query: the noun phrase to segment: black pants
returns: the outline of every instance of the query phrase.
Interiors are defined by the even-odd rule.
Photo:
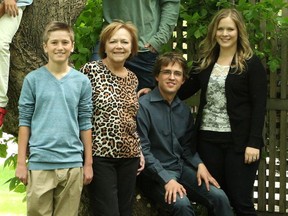
[[[257,215],[254,207],[253,198],[253,187],[259,163],[259,161],[249,164],[244,164],[244,152],[236,152],[233,148],[232,138],[230,133],[221,133],[200,131],[198,150],[201,158],[211,174],[218,182],[226,193],[237,216],[251,216]]]
[[[93,216],[129,216],[131,215],[133,199],[134,192],[136,180],[137,171],[139,164],[139,158],[119,158],[121,159],[113,158],[109,158],[93,157],[93,170],[94,174],[92,182],[89,184],[90,206],[91,212]]]

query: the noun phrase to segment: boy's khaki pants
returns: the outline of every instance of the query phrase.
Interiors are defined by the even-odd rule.
[[[27,216],[63,216],[67,215],[72,216],[77,216],[78,212],[81,194],[83,186],[83,168],[69,168],[71,169],[48,170],[30,170],[28,175],[27,196]]]

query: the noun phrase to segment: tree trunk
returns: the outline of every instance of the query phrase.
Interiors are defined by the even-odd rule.
[[[20,27],[14,38],[10,47],[11,55],[11,62],[8,93],[9,100],[7,108],[8,112],[5,118],[5,122],[3,130],[8,133],[17,136],[18,128],[18,101],[22,85],[23,79],[27,73],[45,64],[47,59],[42,48],[42,34],[47,23],[53,20],[64,21],[71,25],[73,25],[84,7],[87,0],[34,0],[33,4],[25,9]]]

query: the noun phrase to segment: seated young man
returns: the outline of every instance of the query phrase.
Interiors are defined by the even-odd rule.
[[[194,124],[192,115],[189,107],[177,97],[177,92],[187,77],[187,66],[186,61],[181,54],[175,53],[167,53],[158,57],[155,64],[154,73],[155,78],[158,83],[156,88],[149,93],[140,98],[140,108],[137,117],[137,125],[141,141],[142,151],[144,155],[146,167],[139,177],[140,186],[148,197],[170,211],[172,215],[187,216],[195,215],[190,201],[196,201],[208,207],[209,215],[226,216],[232,216],[233,214],[228,198],[215,179],[211,176],[195,150],[197,145],[193,139]]]

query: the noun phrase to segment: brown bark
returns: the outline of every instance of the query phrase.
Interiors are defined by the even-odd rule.
[[[5,118],[4,131],[17,136],[18,128],[18,101],[23,81],[23,79],[27,73],[43,65],[47,60],[42,48],[42,33],[47,23],[53,20],[64,21],[72,25],[75,23],[76,19],[81,12],[85,5],[87,0],[52,0],[48,1],[44,0],[34,0],[33,4],[25,9],[20,27],[14,38],[10,47],[11,55],[11,63],[8,94],[9,100],[7,108],[8,112]]]

